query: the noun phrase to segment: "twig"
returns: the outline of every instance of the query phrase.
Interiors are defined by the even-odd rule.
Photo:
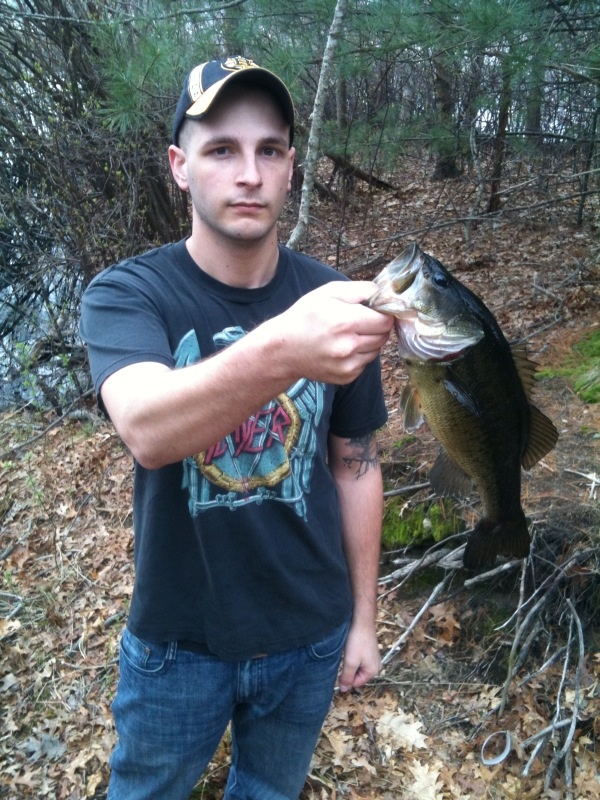
[[[570,469],[564,469],[565,472],[583,477],[590,481],[589,488],[589,500],[596,499],[596,490],[600,485],[600,474],[595,472],[585,473]]]
[[[564,646],[558,650],[548,659],[544,663],[539,669],[532,673],[531,673],[521,680],[518,685],[519,688],[527,683],[534,678],[541,674],[563,655],[565,651],[566,647]]]
[[[30,535],[33,529],[33,519],[30,518],[28,522],[28,528],[21,536],[18,540],[6,546],[4,550],[0,554],[0,561],[4,560],[10,556],[13,551]]]
[[[538,636],[542,627],[542,623],[537,619],[525,641],[519,650],[518,657],[514,666],[513,672],[513,676],[517,673],[526,660],[532,645]]]
[[[534,273],[533,280],[533,286],[534,292],[537,291],[556,301],[561,301],[562,299],[555,294],[547,290],[541,286],[537,282],[537,273]]]
[[[384,498],[386,498],[415,492],[429,487],[431,482],[427,481],[422,483],[410,485],[411,486],[400,487],[392,490],[386,491],[383,494]]]
[[[462,567],[462,556],[465,548],[464,544],[452,550],[441,546],[455,539],[464,537],[468,532],[447,536],[443,541],[435,544],[425,552],[423,556],[417,560],[412,559],[398,569],[378,580],[379,585],[384,585],[401,578],[400,583],[385,592],[381,597],[401,587],[418,569],[436,565],[443,569],[455,570]]]
[[[559,751],[555,753],[547,770],[544,783],[545,792],[549,789],[558,765],[561,760],[565,760],[565,779],[569,788],[572,784],[572,775],[569,754],[576,727],[580,704],[581,676],[584,666],[585,652],[582,625],[579,617],[570,599],[566,599],[567,604],[571,613],[571,618],[569,634],[569,641],[571,637],[571,633],[574,622],[577,635],[578,645],[578,662],[575,677],[575,684],[573,706],[569,729],[562,747]],[[566,668],[567,659],[565,659],[565,672]],[[566,780],[569,774],[571,780]],[[563,681],[560,683],[562,689]]]
[[[521,742],[521,746],[523,748],[548,735],[559,729],[565,727],[570,724],[570,719],[566,719],[550,725],[534,734]]]
[[[521,566],[522,560],[518,559],[500,565],[491,570],[477,575],[464,581],[465,589],[480,583],[487,582],[490,578]]]
[[[485,188],[485,180],[477,147],[475,134],[476,130],[476,119],[473,119],[470,130],[470,148],[473,161],[477,174],[477,190],[473,204],[469,212],[468,216],[464,221],[464,227],[465,241],[467,245],[471,246],[471,231],[472,223],[478,219],[478,214]]]
[[[561,578],[569,577],[566,574],[567,567],[585,561],[589,556],[597,554],[597,547],[593,547],[575,552],[571,557],[561,564],[556,566],[554,571],[547,577],[542,582],[529,598],[524,602],[523,608],[529,604],[551,584],[549,592],[558,583]],[[509,626],[512,622],[522,611],[522,607],[520,604],[513,614],[503,623],[496,628],[498,631]]]
[[[446,556],[454,552],[447,549],[441,549],[435,552],[426,552],[419,560],[411,559],[404,565],[385,576],[379,579],[379,584],[384,585],[401,578],[409,578],[417,569],[428,567],[438,563]]]
[[[550,329],[563,322],[563,317],[559,314],[557,314],[554,320],[544,325],[537,327],[537,326],[528,334],[519,338],[519,342],[523,343],[528,341],[534,338],[541,333],[545,332]]]
[[[509,688],[514,674],[517,650],[517,645],[522,633],[532,614],[533,608],[520,625],[520,615],[518,613],[515,634],[508,661],[507,675],[497,713],[499,718],[503,714],[508,697]],[[519,602],[519,608],[523,609],[524,605],[523,601],[525,589],[525,582],[527,559],[523,559],[522,563]]]
[[[540,750],[545,746],[548,737],[542,737],[537,743],[522,773],[523,777],[527,777],[532,766]],[[552,727],[549,728],[552,730]]]
[[[91,388],[70,404],[64,413],[56,419],[51,422],[46,428],[32,438],[1,453],[0,454],[0,460],[4,460],[30,446],[43,437],[51,430],[63,421],[81,401],[92,395],[95,390]]]
[[[15,602],[12,608],[4,618],[5,620],[9,620],[13,617],[17,616],[23,606],[23,602],[24,602],[22,597],[13,593],[5,592],[0,592],[0,602],[4,603],[6,600]]]
[[[411,623],[405,631],[393,645],[382,659],[382,665],[388,663],[396,651],[401,647],[427,610],[434,604],[436,599],[448,583],[452,575],[448,574],[444,578],[434,589],[425,603],[413,619]]]

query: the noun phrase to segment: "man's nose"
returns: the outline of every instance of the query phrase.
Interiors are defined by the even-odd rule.
[[[256,156],[252,154],[243,157],[238,174],[238,182],[248,185],[258,185],[262,183],[262,178]]]

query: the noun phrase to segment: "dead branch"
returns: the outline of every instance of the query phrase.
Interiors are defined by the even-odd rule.
[[[472,578],[466,579],[463,584],[465,588],[469,588],[478,584],[488,582],[491,578],[513,570],[521,564],[521,559],[515,560],[501,564],[493,569],[477,575]]]
[[[475,133],[476,131],[474,119],[470,133],[470,147],[474,165],[477,173],[478,183],[478,188],[472,205],[469,213],[464,222],[464,229],[465,241],[467,245],[471,246],[471,229],[473,224],[478,217],[485,188],[485,180],[477,148]]]
[[[384,498],[387,498],[416,492],[422,489],[428,488],[430,486],[430,482],[428,481],[422,483],[410,485],[411,486],[400,487],[392,490],[386,491],[383,494]]]
[[[519,687],[548,671],[558,662],[562,661],[558,685],[553,693],[554,706],[552,723],[519,744],[523,751],[531,748],[521,774],[526,778],[546,746],[551,744],[553,748],[545,774],[545,790],[550,791],[559,768],[566,785],[565,798],[574,798],[572,754],[582,700],[582,681],[586,656],[582,622],[573,601],[564,596],[561,587],[567,586],[574,577],[582,575],[578,565],[599,557],[598,548],[594,546],[577,550],[562,563],[554,564],[542,558],[533,550],[528,559],[504,563],[482,574],[467,578],[463,584],[467,589],[502,576],[520,565],[521,571],[517,608],[504,623],[495,629],[499,632],[510,626],[513,630],[507,672],[498,706],[490,712],[501,717],[509,701],[509,693],[516,676],[545,632],[550,614],[555,618],[554,603],[564,601],[561,617],[569,620],[567,642],[551,654],[538,669],[532,670],[518,683]],[[441,596],[461,568],[464,545],[451,550],[444,544],[434,546],[417,558],[404,557],[395,561],[400,566],[378,582],[387,588],[382,597],[399,588],[403,583],[431,566],[443,568],[447,574],[435,586],[406,629],[385,653],[382,662],[386,666],[400,650],[429,609],[441,600]],[[528,582],[532,576],[540,583],[531,594],[527,594]],[[599,571],[592,563],[588,573],[593,576]],[[534,576],[541,566],[548,572],[544,575]],[[573,648],[577,654],[576,659],[571,657]]]
[[[560,658],[562,657],[566,650],[566,646],[563,646],[544,662],[541,667],[534,672],[529,674],[518,683],[519,688],[540,675]]]
[[[83,394],[70,404],[64,413],[55,419],[40,432],[28,440],[20,444],[6,450],[0,454],[0,460],[5,460],[28,448],[43,437],[50,431],[66,419],[80,403],[83,400],[93,395],[95,389],[90,389]]]
[[[399,588],[409,578],[420,570],[436,565],[445,569],[461,569],[465,544],[453,549],[441,547],[441,543],[433,546],[422,556],[416,559],[409,559],[398,569],[379,579],[379,585],[385,585],[402,578],[400,583],[386,592],[386,594]],[[444,544],[454,537],[448,537],[444,540]],[[466,534],[455,535],[462,538]]]
[[[497,717],[502,717],[508,697],[508,691],[514,675],[516,655],[518,642],[523,628],[529,617],[520,626],[520,616],[518,613],[516,631],[510,653],[508,663],[507,677],[504,685]],[[521,575],[519,601],[519,608],[523,608],[523,601],[525,590],[525,581],[527,560],[525,558],[521,564]]]
[[[23,597],[10,592],[1,591],[0,594],[0,616],[7,621],[19,614],[24,602]],[[5,614],[4,612],[4,608],[11,608]]]
[[[574,624],[576,630],[578,645],[578,662],[575,674],[575,684],[573,705],[569,728],[561,749],[554,754],[545,776],[544,787],[547,792],[550,787],[555,773],[559,763],[564,760],[565,764],[565,777],[567,785],[570,789],[572,785],[572,774],[570,760],[570,752],[575,732],[581,699],[581,676],[584,668],[585,654],[583,631],[580,619],[571,600],[567,598],[566,602],[571,613],[571,620],[569,634],[569,641],[571,637],[571,630]],[[563,675],[566,671],[567,658],[565,658],[565,668]],[[557,714],[559,709],[557,700]]]
[[[353,164],[346,158],[327,151],[324,155],[333,162],[336,168],[342,170],[345,175],[351,176],[369,184],[377,188],[394,192],[398,192],[400,188],[388,182],[375,176],[371,173],[366,172]]]
[[[412,631],[429,608],[434,605],[437,598],[447,585],[452,576],[448,573],[444,578],[434,589],[425,603],[416,615],[406,630],[392,646],[382,659],[382,666],[389,662],[392,657],[407,639]]]

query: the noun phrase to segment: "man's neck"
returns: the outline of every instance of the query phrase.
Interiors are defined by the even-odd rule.
[[[279,255],[276,232],[274,230],[268,239],[253,242],[243,241],[237,243],[213,241],[208,241],[193,233],[186,243],[188,251],[199,268],[224,284],[241,288],[260,288],[271,281],[276,272]]]

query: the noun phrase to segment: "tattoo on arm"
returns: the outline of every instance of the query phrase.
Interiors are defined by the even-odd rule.
[[[348,439],[346,443],[349,450],[348,455],[344,456],[343,460],[348,469],[355,470],[355,476],[357,480],[369,471],[370,468],[375,468],[379,465],[379,460],[376,437],[373,432],[361,437]]]

